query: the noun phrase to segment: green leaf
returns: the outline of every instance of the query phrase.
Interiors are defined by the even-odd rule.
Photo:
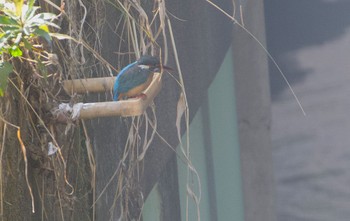
[[[1,50],[0,55],[3,49],[4,49],[8,39],[6,38],[2,38],[1,36],[0,41],[0,52]]]
[[[23,29],[25,30],[26,29],[29,33],[33,33],[34,32],[33,30],[37,29],[39,27],[43,27],[43,25],[47,26],[51,26],[56,28],[59,29],[60,29],[60,27],[54,23],[42,20],[43,21],[39,23],[35,23],[25,24],[25,25]]]
[[[24,26],[23,29],[24,34],[28,36],[31,34],[31,28],[28,26]]]
[[[50,32],[48,27],[45,23],[44,25],[40,25],[39,28],[40,29],[46,31],[48,34]]]
[[[13,71],[13,67],[11,63],[4,61],[6,62],[0,62],[0,96],[3,96],[7,86],[8,78],[9,74]]]
[[[29,42],[28,41],[26,38],[23,38],[24,46],[26,49],[31,50],[32,50],[32,44]]]
[[[7,26],[11,27],[15,26],[19,27],[19,26],[18,22],[14,19],[4,15],[0,15],[0,26]]]
[[[21,49],[16,45],[12,46],[9,50],[9,54],[10,52],[11,56],[15,57],[19,57],[23,55],[21,54],[23,54]]]
[[[27,21],[29,25],[36,25],[40,26],[41,25],[46,24],[46,22],[53,20],[56,18],[56,15],[52,13],[41,13],[37,14],[33,17]]]
[[[12,27],[8,26],[4,26],[6,27],[2,27],[2,30],[5,32],[10,32],[10,34],[14,35],[19,32],[21,32],[21,28],[18,26],[10,26]]]
[[[43,37],[50,45],[51,41],[51,37],[47,31],[46,33],[46,31],[39,28],[38,28],[34,31],[34,35],[35,34],[38,36]]]
[[[22,14],[22,9],[24,1],[25,0],[13,0],[14,3],[16,8],[16,15],[19,16]]]
[[[46,25],[53,27],[57,29],[61,29],[61,27],[56,24],[52,22],[45,22]]]
[[[22,33],[20,33],[22,32],[18,33],[15,40],[14,39],[14,44],[18,45],[21,41],[22,39]]]
[[[35,13],[40,7],[29,7],[28,5],[28,9],[23,16],[22,20],[23,20],[25,24],[27,22],[25,21],[32,19],[34,17]]]
[[[2,33],[0,39],[0,44],[3,44],[7,43],[8,39],[10,38],[12,34],[9,32],[4,32],[6,33]]]
[[[53,27],[59,30],[60,29],[62,28],[56,24],[52,22],[46,22],[45,24],[49,26]]]
[[[33,6],[35,2],[35,0],[29,0],[28,3],[28,5],[29,9],[33,8]]]
[[[50,36],[55,38],[59,40],[71,40],[76,41],[75,39],[68,35],[59,33],[49,33]]]
[[[45,13],[41,13],[37,14],[34,18],[40,18],[46,20],[53,20],[57,17],[56,16],[54,13],[50,13],[46,12]]]
[[[17,16],[15,11],[11,8],[9,7],[5,7],[2,12],[4,12],[4,14],[11,18],[15,20],[18,20],[19,22],[20,16]]]

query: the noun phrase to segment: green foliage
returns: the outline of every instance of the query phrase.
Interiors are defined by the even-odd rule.
[[[8,62],[0,62],[0,96],[3,96],[4,94],[4,90],[6,89],[8,76],[13,70],[13,69],[12,65]]]
[[[34,6],[35,0],[29,0],[25,5],[23,0],[13,0],[13,3],[8,2],[4,3],[0,3],[0,55],[4,60],[4,55],[7,54],[11,57],[21,57],[23,54],[23,50],[32,50],[34,41],[39,37],[41,37],[51,44],[51,38],[48,26],[58,29],[61,28],[52,22],[56,17],[56,15],[52,13],[42,12],[38,12],[39,7]],[[12,65],[7,62],[2,62],[0,69],[0,96],[2,96],[6,86],[4,79],[5,77],[7,79],[8,75],[13,69]],[[8,68],[10,64],[11,68]]]

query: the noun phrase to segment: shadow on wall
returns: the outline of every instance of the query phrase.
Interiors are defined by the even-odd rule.
[[[302,81],[310,71],[298,67],[297,61],[290,55],[297,50],[309,46],[321,45],[340,36],[345,33],[350,24],[349,7],[350,9],[350,1],[346,0],[296,0],[292,1],[288,0],[265,0],[265,8],[266,30],[268,50],[277,61],[290,83],[293,84]],[[281,92],[288,87],[283,80],[280,74],[274,65],[270,61],[270,79],[272,100],[276,100]]]

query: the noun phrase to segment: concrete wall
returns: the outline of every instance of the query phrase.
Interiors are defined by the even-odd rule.
[[[246,221],[272,221],[276,220],[274,210],[274,189],[271,147],[270,136],[270,98],[267,56],[261,46],[245,31],[236,25],[234,29],[233,42],[234,63],[235,83],[240,145],[242,178],[243,182],[243,195]],[[263,1],[257,1],[249,0],[243,5],[243,15],[245,27],[265,45],[265,33],[264,10]]]

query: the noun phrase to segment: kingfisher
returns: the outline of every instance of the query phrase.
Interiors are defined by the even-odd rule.
[[[140,57],[137,61],[131,63],[122,69],[116,78],[116,80],[113,89],[113,100],[116,101],[125,99],[129,98],[140,97],[145,97],[146,95],[142,93],[150,84],[152,81],[154,73],[162,68],[166,69],[171,70],[171,68],[161,65],[159,58],[149,55],[145,55]]]

